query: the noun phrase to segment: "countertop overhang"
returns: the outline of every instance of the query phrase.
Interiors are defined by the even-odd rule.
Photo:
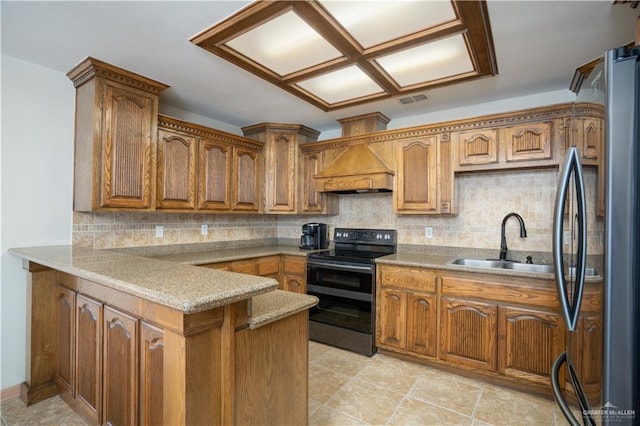
[[[242,250],[233,250],[224,255],[224,250],[169,256],[165,259],[120,253],[114,250],[99,250],[67,245],[13,248],[9,252],[28,261],[104,285],[189,314],[203,311],[247,299],[252,299],[249,326],[253,328],[311,307],[317,303],[316,297],[300,294],[290,295],[277,290],[278,284],[274,279],[192,266],[196,264],[211,263],[225,260],[254,257],[298,250],[294,248],[287,250],[276,246]],[[203,262],[186,260],[197,256]],[[269,297],[257,297],[268,293]]]

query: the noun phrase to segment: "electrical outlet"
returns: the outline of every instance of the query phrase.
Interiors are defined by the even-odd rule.
[[[206,224],[202,224],[201,229],[201,233],[204,237],[205,236],[208,234],[208,225]]]
[[[155,228],[156,238],[163,238],[164,234],[164,227],[160,225],[157,225]]]
[[[563,241],[564,245],[569,245],[571,241],[571,238],[570,231],[564,231],[563,234]]]
[[[433,228],[431,227],[425,227],[425,238],[429,239],[433,237]]]

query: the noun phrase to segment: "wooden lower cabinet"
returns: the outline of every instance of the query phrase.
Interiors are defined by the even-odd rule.
[[[57,336],[56,343],[56,380],[62,397],[92,423],[120,425],[149,424],[162,424],[163,343],[162,330],[135,317],[61,285],[56,285],[55,295]]]
[[[109,306],[104,307],[104,358],[103,365],[104,371],[103,380],[104,384],[103,391],[103,423],[110,425],[136,425],[138,418],[137,401],[138,391],[138,320],[135,318]]]
[[[381,347],[389,347],[402,349],[406,349],[407,307],[407,297],[404,291],[396,289],[381,289],[377,298],[378,308],[377,344]]]
[[[61,392],[72,397],[74,390],[73,386],[75,374],[75,335],[76,331],[75,323],[76,293],[60,285],[56,285],[56,332],[57,336],[56,349],[56,382]]]
[[[103,307],[101,303],[78,293],[76,299],[77,303],[76,312],[76,320],[75,365],[76,369],[75,376],[75,400],[80,411],[88,418],[96,422],[102,422],[102,327]]]
[[[297,293],[306,294],[306,257],[286,255],[282,255],[282,276],[280,289]]]
[[[139,425],[163,425],[163,375],[164,343],[163,332],[160,328],[141,320],[140,327],[140,352],[139,413]]]
[[[275,279],[279,282],[279,289],[304,294],[306,294],[306,257],[294,255],[274,255],[255,258],[199,265],[207,268],[223,270],[251,275],[263,276]]]
[[[436,285],[436,274],[430,270],[382,265],[378,269],[377,275],[378,285],[377,320],[378,324],[376,337],[378,346],[398,349],[434,358],[437,354],[437,298],[435,293]]]
[[[490,371],[496,371],[497,349],[497,305],[493,304],[444,296],[441,300],[441,359],[453,363]]]
[[[545,385],[550,383],[551,367],[556,358],[564,351],[565,343],[565,328],[561,317],[557,314],[550,311],[506,306],[500,306],[498,316],[499,356],[498,372],[503,375],[540,383]]]
[[[434,358],[437,354],[436,340],[437,336],[437,313],[436,296],[431,294],[409,293],[407,297],[407,349],[412,352],[425,355]]]
[[[551,396],[551,367],[557,356],[565,350],[567,344],[571,344],[573,353],[580,354],[579,359],[574,360],[577,373],[590,400],[597,402],[601,386],[602,340],[602,283],[595,281],[588,283],[583,297],[582,316],[578,323],[578,331],[573,333],[573,341],[568,341],[568,334],[559,310],[557,295],[553,280],[462,272],[456,272],[390,264],[377,264],[377,308],[376,344],[380,349],[408,356],[421,362],[511,386],[521,390]],[[568,374],[562,370],[559,382],[568,381]],[[565,390],[570,393],[571,386],[567,383]]]

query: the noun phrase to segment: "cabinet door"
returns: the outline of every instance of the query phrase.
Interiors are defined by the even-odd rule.
[[[157,181],[158,198],[157,203],[157,208],[184,209],[194,209],[196,204],[196,148],[197,142],[196,138],[161,129],[159,131]]]
[[[441,358],[447,361],[480,369],[492,371],[496,370],[497,338],[497,306],[492,304],[455,298],[443,297],[441,301],[441,333],[440,337],[441,351]]]
[[[306,280],[299,276],[287,275],[286,273],[283,278],[283,284],[282,288],[283,290],[302,294],[306,294]]]
[[[112,425],[135,425],[138,420],[137,404],[138,386],[138,342],[137,319],[108,306],[104,310],[104,378],[103,403],[104,423]]]
[[[498,131],[495,129],[479,129],[470,131],[460,132],[456,135],[458,139],[458,166],[463,169],[467,166],[493,164],[498,163],[499,159],[498,154]]]
[[[540,123],[532,123],[501,129],[504,133],[505,155],[506,162],[511,162],[535,160],[548,160],[552,158],[552,148],[551,144],[552,122],[542,122]]]
[[[397,184],[394,199],[397,212],[433,213],[438,211],[438,184],[436,179],[437,173],[437,137],[434,136],[418,140],[403,141],[398,147]]]
[[[205,210],[231,210],[232,147],[213,140],[201,139],[199,147],[199,156],[198,209]]]
[[[422,354],[433,357],[437,356],[436,340],[437,332],[437,314],[436,299],[435,295],[431,295],[414,293],[407,294],[407,350],[416,353]]]
[[[600,315],[588,315],[580,318],[578,324],[578,333],[574,333],[575,339],[570,343],[573,345],[572,349],[574,354],[579,354],[578,358],[575,362],[576,371],[588,399],[595,405],[599,404],[601,395],[602,381],[602,343],[603,335],[602,320]],[[570,385],[567,385],[566,389],[572,389]]]
[[[259,152],[237,147],[236,147],[234,148],[233,179],[232,184],[233,192],[232,209],[244,211],[259,211],[259,185],[260,173]]]
[[[139,424],[144,426],[153,425],[163,425],[163,370],[164,348],[163,331],[152,325],[142,321],[140,328],[140,383]]]
[[[156,96],[105,79],[103,97],[102,168],[102,176],[101,207],[138,208],[148,209],[152,207],[155,172],[155,151],[156,145],[155,124],[157,120]]]
[[[302,164],[301,169],[302,183],[301,200],[301,213],[334,214],[338,214],[337,202],[338,200],[335,194],[331,194],[318,192],[315,181],[314,176],[321,172],[323,166],[324,152],[303,153],[301,159]]]
[[[56,381],[62,393],[73,395],[74,374],[75,360],[75,315],[76,293],[62,286],[56,285],[56,307],[57,329],[57,336],[56,343],[57,347],[56,366]]]
[[[564,327],[560,316],[554,313],[541,310],[528,309],[500,306],[499,311],[498,327],[499,331],[499,343],[498,372],[506,376],[522,379],[546,385],[550,384],[551,367],[554,361],[564,349]]]
[[[75,344],[76,350],[75,376],[76,380],[76,400],[81,411],[96,422],[101,423],[102,419],[102,327],[103,310],[102,304],[78,293],[76,301],[76,340]]]
[[[297,155],[297,146],[295,142],[295,135],[291,134],[272,134],[267,144],[265,161],[267,166],[266,179],[265,210],[268,212],[279,212],[294,213],[296,209]]]
[[[378,345],[383,346],[387,346],[402,349],[406,349],[406,335],[407,325],[406,321],[407,313],[407,296],[405,292],[393,289],[381,289],[380,293],[380,297],[377,303],[379,304],[379,311],[377,331],[378,332],[377,341]]]

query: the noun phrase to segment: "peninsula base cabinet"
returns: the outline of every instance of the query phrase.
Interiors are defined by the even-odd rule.
[[[25,261],[28,279],[29,306],[27,359],[30,366],[26,380],[21,387],[21,398],[28,406],[58,394],[90,424],[126,425],[273,424],[308,424],[308,364],[308,312],[304,311],[254,329],[248,326],[248,301],[244,300],[200,312],[189,314],[101,284]],[[256,270],[268,275],[274,272],[273,262],[257,262]]]
[[[377,264],[377,346],[382,352],[398,354],[403,357],[465,375],[487,380],[542,395],[551,396],[550,374],[553,361],[565,348],[566,334],[562,318],[558,313],[558,302],[553,280],[462,272],[456,272],[390,264]],[[601,281],[587,283],[582,306],[585,314],[579,323],[582,338],[573,342],[575,351],[582,354],[577,369],[589,398],[597,400],[601,375],[599,370],[602,333],[601,320],[602,294]],[[563,384],[569,379],[564,370],[560,378]],[[565,389],[570,393],[568,382]]]

